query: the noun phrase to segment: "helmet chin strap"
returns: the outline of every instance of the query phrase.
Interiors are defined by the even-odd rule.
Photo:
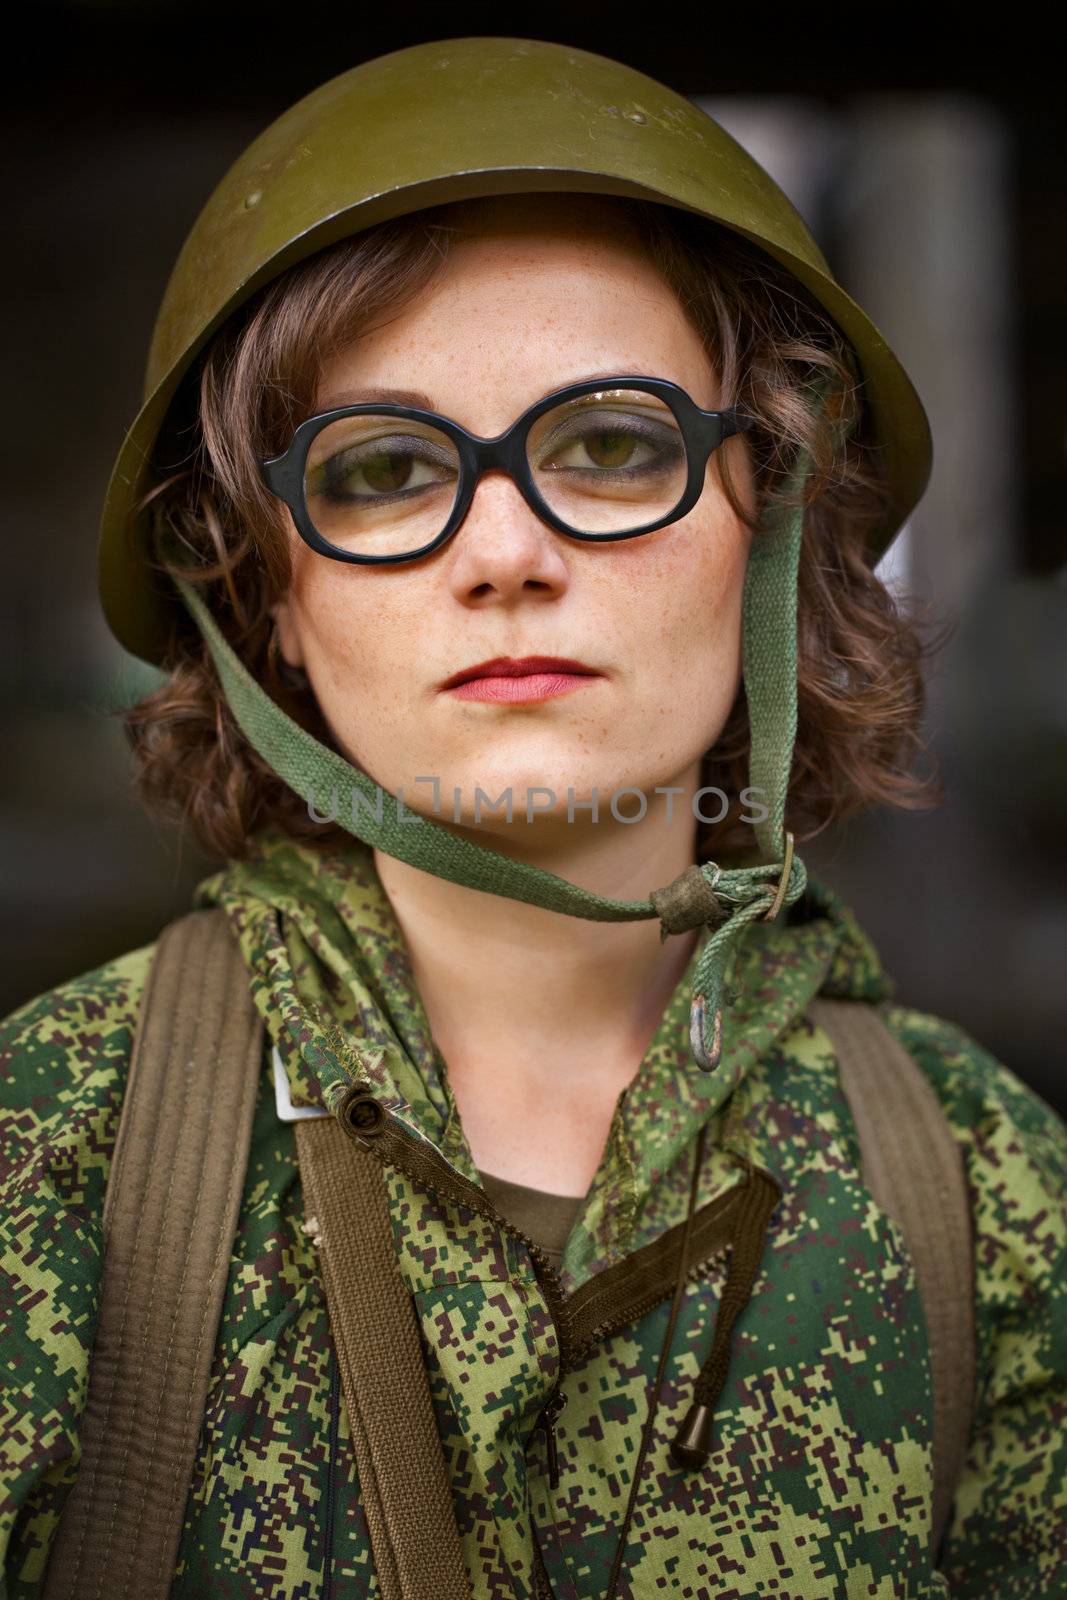
[[[672,884],[651,891],[646,900],[626,901],[598,895],[536,866],[506,857],[406,808],[350,762],[315,739],[269,697],[229,646],[204,602],[186,580],[170,573],[210,650],[232,712],[247,739],[277,776],[313,807],[320,796],[334,795],[332,820],[368,844],[419,869],[461,885],[577,917],[608,922],[660,918],[662,939],[707,923],[714,930],[699,957],[693,987],[690,1036],[695,1063],[707,1074],[719,1070],[723,1048],[723,1011],[728,965],[744,928],[756,919],[770,920],[804,893],[808,875],[784,827],[785,803],[796,729],[796,644],[797,574],[804,508],[798,502],[763,520],[751,541],[743,593],[743,672],[751,729],[749,781],[767,815],[753,825],[759,865],[726,869],[713,862],[690,866]],[[810,458],[801,451],[788,487],[796,500],[810,469]],[[351,800],[347,814],[337,795]]]

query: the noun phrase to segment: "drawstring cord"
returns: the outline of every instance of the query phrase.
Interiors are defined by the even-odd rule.
[[[732,1352],[732,1330],[739,1314],[749,1302],[762,1256],[767,1224],[782,1192],[769,1175],[746,1162],[749,1174],[740,1202],[727,1278],[719,1304],[712,1346],[694,1386],[693,1404],[670,1450],[675,1464],[689,1469],[702,1467],[710,1455],[713,1414],[726,1380]]]
[[[769,1174],[744,1158],[748,1176],[739,1203],[726,1282],[720,1300],[712,1346],[693,1388],[693,1404],[669,1450],[676,1466],[691,1470],[704,1466],[710,1453],[713,1412],[723,1389],[731,1358],[733,1329],[737,1318],[749,1301],[762,1256],[768,1222],[782,1192]],[[672,1304],[634,1470],[626,1509],[605,1600],[614,1600],[644,1463],[650,1445],[664,1372],[668,1361],[685,1284],[693,1217],[703,1162],[707,1124],[702,1125],[697,1136],[686,1219],[681,1242]]]

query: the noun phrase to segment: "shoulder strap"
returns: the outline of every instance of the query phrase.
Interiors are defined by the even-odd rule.
[[[383,1162],[346,1132],[338,1116],[297,1121],[295,1127],[308,1232],[317,1245],[377,1575],[384,1600],[470,1600],[471,1588],[456,1522],[452,1491],[429,1385],[417,1315],[397,1264]]]
[[[933,1387],[933,1453],[934,1475],[932,1548],[936,1562],[970,1437],[975,1378],[974,1279],[971,1205],[962,1154],[936,1093],[917,1062],[892,1035],[876,1004],[819,998],[809,1003],[808,1014],[829,1034],[837,1054],[842,1087],[850,1105],[860,1143],[864,1181],[878,1205],[902,1227],[912,1257],[927,1324]]]
[[[192,912],[167,926],[160,936],[143,995],[103,1215],[105,1249],[102,1292],[86,1405],[79,1429],[82,1459],[52,1547],[44,1591],[47,1600],[162,1600],[171,1590],[246,1171],[262,1052],[262,1027],[250,996],[246,969],[221,909]]]

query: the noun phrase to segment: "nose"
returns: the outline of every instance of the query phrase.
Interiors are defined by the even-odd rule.
[[[564,537],[548,526],[526,502],[517,485],[502,471],[494,469],[481,476],[464,520],[449,542],[449,583],[456,598],[466,605],[483,605],[495,602],[511,602],[520,597],[556,599],[567,589],[569,570]]]

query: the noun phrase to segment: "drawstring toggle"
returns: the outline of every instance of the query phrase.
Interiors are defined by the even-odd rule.
[[[713,1411],[710,1405],[698,1402],[692,1406],[679,1433],[670,1446],[671,1456],[677,1465],[691,1469],[702,1467],[706,1462],[710,1453],[713,1416]]]

